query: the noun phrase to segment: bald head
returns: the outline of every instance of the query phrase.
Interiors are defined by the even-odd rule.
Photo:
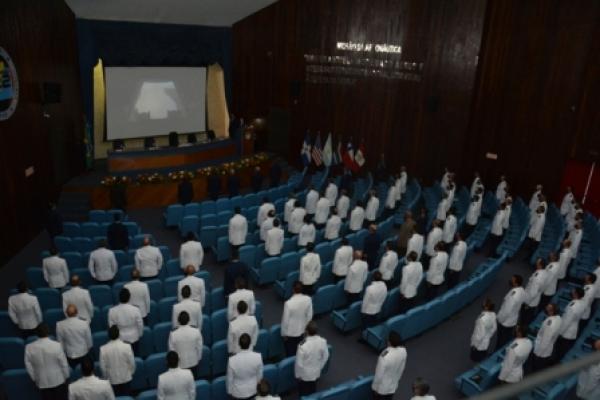
[[[71,304],[69,304],[66,309],[66,315],[69,317],[73,317],[77,316],[78,312],[77,308],[75,305]]]
[[[361,260],[363,254],[361,250],[355,250],[353,256],[355,260]]]
[[[73,275],[71,278],[71,286],[74,287],[79,286],[81,282],[80,283],[80,279],[78,275]]]

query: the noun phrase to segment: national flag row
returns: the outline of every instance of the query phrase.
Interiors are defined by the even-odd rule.
[[[361,143],[355,152],[351,141],[347,142],[346,146],[342,148],[342,142],[338,140],[334,150],[334,147],[331,133],[329,133],[324,146],[322,145],[320,132],[317,135],[315,140],[312,144],[310,134],[307,130],[301,151],[301,157],[304,165],[307,166],[312,162],[317,166],[325,165],[326,166],[333,166],[343,164],[347,168],[354,172],[359,171],[366,161],[364,143]]]

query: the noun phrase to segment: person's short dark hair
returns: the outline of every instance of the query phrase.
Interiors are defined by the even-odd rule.
[[[269,197],[265,196],[262,200],[263,204],[265,203],[269,203],[270,202]]]
[[[528,333],[528,329],[527,326],[519,324],[520,325],[516,325],[515,330],[515,335],[523,337],[526,337]]]
[[[407,256],[407,260],[412,261],[416,261],[418,259],[418,255],[415,251],[411,251]]]
[[[36,328],[36,335],[40,338],[44,338],[49,336],[49,327],[45,322],[41,322]]]
[[[438,242],[434,247],[435,250],[438,251],[444,251],[445,246],[443,242]]]
[[[594,274],[589,274],[588,273],[587,278],[590,282],[591,283],[595,283],[597,279],[597,276]]]
[[[417,378],[413,384],[413,393],[418,396],[424,396],[428,394],[430,389],[429,385],[424,379],[419,377],[420,378]]]
[[[307,214],[306,214],[303,219],[303,222],[307,224],[310,224],[311,222],[311,216]]]
[[[303,284],[299,281],[295,281],[293,285],[293,293],[302,293],[303,289]]]
[[[311,252],[314,251],[315,246],[313,242],[309,242],[306,244],[306,248],[307,252]]]
[[[513,276],[513,277],[518,286],[522,286],[523,282],[523,277],[520,275],[517,274]]]
[[[112,325],[108,330],[108,336],[110,340],[114,340],[118,339],[120,335],[120,331],[117,325]]]
[[[28,288],[27,282],[25,281],[19,281],[17,285],[17,289],[19,293],[23,293],[27,292]]]
[[[178,316],[178,320],[179,324],[183,326],[188,324],[190,320],[190,317],[187,311],[181,311]]]
[[[196,234],[195,236],[194,232],[191,231],[186,234],[186,241],[192,241],[196,239]]]
[[[122,288],[119,293],[119,299],[120,303],[128,303],[130,299],[131,295],[129,290],[126,288]]]
[[[270,391],[271,391],[270,385],[268,381],[264,379],[262,379],[257,385],[257,394],[260,396],[266,396],[270,395]]]
[[[89,357],[85,357],[82,361],[81,363],[81,367],[82,375],[86,377],[87,377],[92,375],[94,371],[94,365],[92,361]]]
[[[306,327],[306,332],[308,335],[309,336],[313,336],[317,334],[318,332],[318,328],[317,324],[314,320],[310,320],[312,321],[309,321]]]
[[[49,254],[53,256],[58,254],[59,252],[57,248],[58,247],[52,246],[51,246],[49,250]]]
[[[179,358],[178,354],[174,351],[169,351],[166,356],[166,359],[168,368],[177,368],[179,364]]]
[[[248,310],[248,304],[244,301],[239,301],[237,304],[237,310],[240,315],[245,314]]]
[[[273,221],[273,226],[275,227],[279,227],[280,225],[279,219],[275,218]]]
[[[388,336],[388,340],[389,344],[393,347],[398,347],[402,345],[402,341],[401,337],[397,332],[393,331],[391,331]]]
[[[189,285],[185,285],[181,290],[181,294],[182,298],[187,298],[191,297],[191,289]]]
[[[232,248],[230,252],[231,254],[231,259],[234,260],[239,259],[239,249],[237,248]]]
[[[578,298],[583,298],[585,294],[584,290],[580,287],[577,287],[573,289],[576,294],[577,292]]]
[[[98,242],[98,248],[106,248],[108,246],[107,241],[106,239],[100,239]]]
[[[360,201],[357,201],[356,206],[359,206],[364,208],[364,202],[362,200],[358,200]]]
[[[241,276],[240,276],[235,279],[235,287],[238,289],[246,289],[247,287],[247,282],[245,278]]]
[[[246,333],[245,333],[241,335],[239,339],[239,345],[242,350],[246,350],[250,347],[251,341],[251,340],[250,336]]]
[[[380,271],[376,270],[377,271],[374,271],[372,276],[372,280],[376,282],[382,280],[382,275]]]
[[[456,209],[455,207],[451,207],[448,211],[447,214],[455,215],[456,213]]]
[[[234,209],[234,213],[237,214],[241,214],[241,207],[237,206]]]
[[[394,247],[394,243],[390,240],[388,240],[385,245],[388,250],[392,250]]]
[[[490,298],[486,298],[483,305],[484,309],[488,311],[494,311],[495,307],[495,305],[491,299]]]
[[[301,204],[299,200],[295,200],[294,203],[294,207],[297,208],[301,207]]]
[[[344,236],[341,240],[341,245],[345,246],[349,245],[349,240],[345,237]]]

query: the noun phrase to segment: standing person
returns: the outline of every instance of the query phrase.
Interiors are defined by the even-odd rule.
[[[325,192],[325,196],[329,201],[330,205],[333,206],[337,203],[336,202],[338,195],[338,188],[333,178],[329,178],[327,188],[326,186]]]
[[[132,280],[124,285],[123,288],[127,289],[130,293],[130,297],[129,304],[137,307],[138,308],[143,319],[145,319],[149,313],[151,304],[150,293],[147,283],[140,281],[140,275],[139,270],[134,268],[131,272],[131,276]]]
[[[436,397],[432,395],[429,395],[430,387],[428,383],[422,378],[417,378],[413,384],[412,388],[414,396],[409,400],[436,400]]]
[[[467,245],[460,234],[456,232],[455,239],[455,244],[452,249],[450,256],[448,267],[448,288],[451,289],[455,287],[460,281],[460,276],[463,269],[464,263],[466,257],[467,249]]]
[[[365,210],[365,224],[368,225],[374,224],[377,221],[380,202],[378,198],[375,190],[372,190],[368,201]]]
[[[97,249],[91,252],[89,256],[88,268],[92,277],[99,282],[110,285],[113,281],[118,269],[118,264],[114,252],[107,248],[107,244],[105,240],[101,240]]]
[[[401,300],[400,308],[401,312],[406,312],[415,305],[415,301],[418,293],[418,289],[423,277],[423,266],[417,259],[417,254],[414,252],[410,252],[406,258],[409,263],[402,268],[402,276],[399,290],[401,296]]]
[[[442,242],[440,242],[435,245],[434,250],[435,252],[429,263],[426,276],[427,284],[427,292],[426,297],[429,301],[440,294],[442,286],[445,280],[445,274],[448,264],[448,255],[446,251],[444,251],[444,246]]]
[[[270,395],[271,391],[271,389],[270,385],[268,381],[264,379],[263,379],[258,383],[257,388],[257,395],[254,400],[281,400],[279,396],[274,396]]]
[[[503,383],[515,383],[521,381],[523,378],[523,366],[526,362],[532,350],[533,346],[532,342],[527,336],[527,328],[517,325],[515,328],[515,340],[507,347],[505,355],[498,378],[499,381]]]
[[[443,232],[440,226],[442,222],[436,219],[432,223],[432,228],[430,232],[427,237],[426,244],[425,249],[426,247],[426,255],[429,257],[433,257],[435,254],[435,246],[443,241]]]
[[[23,281],[20,281],[17,286],[18,294],[12,295],[8,298],[8,314],[13,323],[18,326],[21,331],[23,338],[30,336],[35,334],[35,330],[42,321],[42,312],[37,297],[29,293],[27,284]]]
[[[189,325],[190,317],[186,311],[182,311],[178,317],[179,326],[170,332],[168,342],[169,350],[177,353],[180,357],[180,366],[191,371],[195,378],[199,376],[198,369],[199,364],[202,359],[203,339],[200,330]]]
[[[263,222],[267,219],[270,211],[275,211],[275,207],[273,203],[271,203],[269,198],[268,197],[264,197],[262,201],[262,203],[258,209],[257,214],[257,218],[256,223],[258,228],[260,228],[261,227]]]
[[[424,245],[424,237],[415,230],[413,232],[410,238],[407,243],[407,247],[406,254],[408,254],[411,252],[415,252],[417,255],[417,260],[420,260]]]
[[[73,368],[82,362],[88,355],[93,345],[92,340],[92,335],[88,321],[78,318],[78,309],[73,305],[67,306],[67,319],[60,321],[56,324],[56,337],[63,347],[68,360],[69,364]]]
[[[312,320],[313,314],[312,299],[308,296],[302,293],[303,289],[301,282],[298,281],[293,284],[293,295],[284,304],[281,326],[281,333],[286,351],[288,357],[295,355],[299,344],[302,340],[302,335],[308,323]]]
[[[505,175],[501,175],[499,184],[497,185],[496,192],[496,196],[497,200],[501,203],[505,201],[507,193],[507,189],[508,185]]]
[[[181,312],[187,312],[190,318],[190,325],[200,330],[202,329],[203,318],[202,313],[202,306],[200,302],[191,299],[191,294],[192,294],[190,286],[185,285],[180,291],[181,299],[182,300],[172,306],[172,316],[171,320],[173,329],[179,326],[178,319]]]
[[[356,250],[354,253],[354,260],[348,269],[344,285],[344,291],[346,292],[347,302],[350,304],[360,299],[360,295],[362,291],[368,275],[368,265],[364,260],[362,251]]]
[[[256,305],[255,296],[253,291],[248,289],[247,281],[242,277],[238,277],[235,282],[236,288],[235,292],[231,293],[228,298],[228,321],[235,319],[239,314],[237,310],[237,307],[240,301],[244,301],[248,307],[248,315],[255,315]]]
[[[245,244],[248,230],[248,225],[246,217],[242,215],[240,207],[235,207],[234,211],[234,215],[229,221],[228,230],[228,234],[229,242],[232,247],[238,248]]]
[[[300,342],[297,350],[295,364],[295,376],[298,382],[298,387],[300,396],[307,396],[316,392],[317,383],[323,369],[329,358],[329,352],[327,342],[323,337],[319,336],[317,326],[314,321],[310,321],[306,326],[306,331],[304,340]]]
[[[336,208],[338,212],[338,214],[342,220],[346,220],[347,219],[350,203],[350,198],[348,197],[348,193],[346,189],[342,189],[341,194],[337,201],[336,206]]]
[[[583,299],[585,293],[583,289],[579,287],[575,287],[571,293],[572,301],[567,305],[562,315],[562,322],[560,336],[557,341],[557,349],[556,360],[560,361],[572,347],[576,341],[579,329],[579,323],[586,309],[586,304]]]
[[[404,213],[404,220],[399,230],[398,239],[398,254],[406,254],[407,245],[410,238],[415,231],[416,227],[416,223],[413,218],[412,212],[408,211]]]
[[[396,204],[398,197],[397,191],[397,187],[392,183],[388,188],[386,196],[384,212],[384,218],[386,218],[393,215],[396,208]]]
[[[498,246],[501,242],[504,234],[504,224],[506,217],[506,203],[501,203],[495,215],[493,220],[492,225],[490,232],[490,237],[489,241],[490,243],[489,248],[488,255],[492,255],[495,253]]]
[[[474,230],[478,222],[479,217],[481,213],[482,202],[482,198],[479,194],[475,194],[475,195],[471,197],[471,201],[468,209],[465,221],[465,225],[463,229],[463,237],[467,238]]]
[[[139,309],[129,303],[130,299],[130,293],[128,289],[123,288],[119,293],[119,298],[120,304],[110,308],[108,312],[108,326],[111,327],[116,325],[119,329],[120,335],[124,341],[135,347],[138,341],[143,334],[143,319]]]
[[[582,320],[587,322],[591,315],[592,307],[594,303],[596,296],[596,283],[597,279],[595,274],[587,274],[584,278],[584,285],[583,289],[584,291],[584,295],[583,300],[586,305],[585,311],[582,316]]]
[[[554,345],[561,331],[562,321],[561,317],[558,313],[558,305],[550,303],[546,306],[545,311],[547,317],[543,321],[534,341],[533,358],[532,363],[533,371],[535,372],[550,366],[553,361],[553,355]]]
[[[185,205],[193,201],[194,193],[193,186],[190,180],[189,176],[185,175],[181,182],[178,185],[178,200],[180,204]]]
[[[283,248],[284,242],[284,232],[281,228],[279,219],[275,218],[273,221],[273,227],[266,232],[265,239],[265,251],[268,256],[277,256],[281,254]]]
[[[129,246],[129,234],[126,226],[124,226],[122,222],[120,213],[115,213],[113,216],[113,222],[107,229],[107,241],[111,250],[126,250]]]
[[[262,223],[259,230],[259,237],[261,241],[265,241],[266,240],[266,236],[268,231],[273,228],[273,223],[275,219],[276,215],[276,214],[275,210],[269,210],[267,217]]]
[[[408,179],[406,167],[401,165],[400,169],[399,188],[399,190],[400,196],[404,195],[405,192],[406,194],[407,186],[407,179]],[[397,199],[400,200],[400,199],[401,198]]]
[[[341,244],[339,248],[335,251],[332,269],[332,272],[336,281],[338,281],[345,278],[347,274],[349,266],[352,264],[353,258],[353,249],[350,245],[348,239],[345,237],[341,239]]]
[[[355,232],[359,231],[363,226],[365,219],[365,210],[362,205],[364,205],[362,201],[358,201],[353,209],[350,214],[349,229],[350,231]]]
[[[53,245],[50,249],[50,256],[43,259],[42,264],[43,275],[45,280],[50,288],[60,289],[66,286],[69,281],[69,270],[65,259],[60,257],[56,248]]]
[[[562,280],[566,277],[569,264],[571,260],[570,256],[571,252],[571,243],[569,239],[562,241],[563,248],[560,253],[558,262],[559,266],[557,273],[558,280]]]
[[[230,397],[235,400],[252,399],[256,394],[257,383],[263,378],[263,363],[261,354],[252,351],[250,347],[251,343],[251,337],[247,334],[243,334],[239,339],[239,348],[242,350],[236,354],[229,357],[226,378],[226,390]]]
[[[130,385],[133,378],[136,368],[133,350],[130,344],[119,339],[120,333],[118,326],[114,325],[108,329],[108,334],[109,342],[100,347],[99,357],[100,367],[103,377],[109,380],[116,396],[128,396],[132,393]]]
[[[366,257],[369,268],[371,270],[377,267],[377,260],[382,241],[381,237],[377,231],[377,226],[374,224],[370,224],[368,228],[369,232],[367,236],[365,237],[363,245],[363,253]]]
[[[496,313],[494,311],[495,305],[488,297],[483,304],[483,311],[476,320],[474,330],[471,339],[471,351],[470,356],[471,360],[478,363],[482,361],[487,357],[491,339],[495,333],[497,329]]]
[[[580,370],[578,376],[576,394],[579,399],[584,400],[594,400],[600,398],[600,363],[596,363],[584,369]],[[600,340],[596,340],[593,344],[593,348],[595,352],[600,351]]]
[[[298,240],[297,244],[299,248],[304,247],[309,243],[314,243],[316,240],[316,229],[309,214],[304,217],[304,223],[300,229],[298,236]]]
[[[471,188],[470,192],[471,196],[478,192],[484,192],[484,186],[481,180],[479,172],[475,172],[474,176],[474,180],[471,186]]]
[[[321,262],[319,254],[314,252],[314,243],[308,242],[306,247],[307,253],[300,259],[299,279],[304,288],[304,293],[311,296],[314,292],[314,286],[317,282],[321,274]]]
[[[78,275],[73,275],[71,278],[71,288],[62,293],[62,297],[63,311],[66,312],[68,305],[72,304],[76,306],[78,310],[78,316],[88,322],[90,322],[94,314],[94,308],[89,291],[80,287],[80,279]]]
[[[535,191],[532,196],[529,203],[529,208],[531,213],[535,213],[539,206],[539,197],[542,193],[543,187],[541,184],[537,184],[536,187]]]
[[[568,238],[571,243],[571,258],[572,260],[577,257],[578,251],[582,238],[583,233],[582,226],[582,221],[577,221],[574,226],[574,229],[570,233]]]
[[[386,299],[388,292],[386,284],[382,280],[382,276],[380,271],[374,271],[371,284],[366,288],[361,307],[361,312],[363,327],[365,329],[374,326],[377,322],[378,314],[379,314]]]
[[[403,374],[406,365],[407,355],[407,351],[402,345],[400,336],[395,331],[391,331],[388,337],[388,346],[379,356],[372,385],[372,395],[374,400],[391,400],[398,387],[398,384]]]
[[[202,264],[204,256],[204,251],[201,243],[196,239],[196,235],[192,232],[188,232],[186,236],[186,240],[180,247],[180,267],[183,271],[190,265],[194,268],[194,272],[197,272]]]
[[[570,186],[566,186],[566,192],[561,203],[560,210],[561,215],[564,217],[569,213],[573,203],[575,199]]]
[[[551,301],[552,297],[556,294],[558,281],[558,275],[560,267],[554,252],[549,253],[549,262],[545,269],[547,273],[546,276],[546,280],[539,305],[543,308]]]
[[[85,358],[81,364],[82,377],[78,380],[68,386],[69,400],[115,400],[115,395],[109,381],[100,379],[94,375],[94,362],[89,358]]]
[[[169,351],[166,355],[166,360],[168,369],[169,370],[159,375],[157,389],[157,400],[196,400],[196,388],[193,376],[189,370],[180,368],[179,365],[179,357],[177,353],[173,351]]]
[[[526,298],[522,312],[522,322],[524,325],[528,325],[533,321],[539,310],[539,306],[542,294],[547,282],[548,277],[548,273],[544,268],[543,259],[539,258],[536,262],[536,271],[531,275],[525,288]]]
[[[284,216],[283,220],[287,225],[290,221],[291,214],[294,209],[297,198],[295,194],[294,193],[290,193],[286,202],[284,206]]]
[[[392,249],[393,245],[392,241],[387,241],[385,247],[385,252],[381,258],[379,265],[379,272],[381,273],[382,279],[386,285],[389,290],[393,279],[399,261],[398,258],[398,254]]]
[[[316,205],[314,221],[319,229],[323,228],[329,216],[330,208],[335,203],[330,203],[330,202],[323,192],[323,194],[318,200]]]
[[[294,204],[294,208],[291,213],[289,219],[288,228],[288,232],[292,235],[298,235],[303,224],[304,220],[307,215],[306,210],[301,207],[300,201],[296,200]]]
[[[527,247],[530,252],[529,257],[539,245],[541,240],[544,228],[545,222],[545,210],[543,206],[539,206],[532,218],[530,224],[528,235],[528,240]]]
[[[249,278],[249,267],[245,263],[240,261],[239,256],[239,251],[236,247],[231,250],[231,259],[230,263],[226,267],[224,273],[224,280],[223,284],[224,290],[224,295],[229,296],[235,289],[235,283],[238,278],[243,278],[247,283]]]
[[[305,203],[305,207],[306,211],[309,216],[314,217],[315,213],[316,213],[317,203],[319,199],[319,194],[315,189],[313,185],[309,185],[309,190],[306,196]]]
[[[442,222],[446,220],[447,210],[449,209],[450,205],[448,198],[448,194],[444,192],[442,195],[440,202],[439,202],[437,207],[436,218],[437,220]]]
[[[443,227],[443,233],[442,238],[445,243],[448,244],[452,243],[454,239],[457,232],[457,219],[455,215],[456,211],[454,207],[451,207],[447,213],[445,221]]]
[[[183,299],[182,295],[181,295],[183,287],[189,286],[191,291],[191,300],[198,302],[204,307],[206,298],[206,288],[205,284],[204,279],[198,277],[194,275],[195,270],[193,265],[189,265],[184,269],[185,277],[178,282],[177,289],[178,297],[178,301],[182,301]]]
[[[338,239],[342,223],[341,218],[337,214],[337,210],[334,206],[331,210],[331,215],[327,221],[325,228],[325,232],[324,237],[327,240],[333,240]]]
[[[519,275],[513,275],[509,283],[511,289],[504,298],[500,309],[497,315],[498,331],[496,345],[496,351],[502,347],[510,340],[511,334],[518,322],[521,308],[527,297],[526,293],[522,286],[523,278]]]
[[[26,345],[25,350],[25,358],[24,363],[29,376],[40,391],[42,400],[63,400],[67,398],[67,383],[70,373],[69,366],[62,345],[58,342],[49,338],[49,331],[48,327],[44,322],[37,327],[36,332],[38,339]]]
[[[244,301],[240,301],[237,305],[238,316],[229,322],[229,326],[227,338],[228,350],[230,354],[238,354],[242,349],[239,345],[241,337],[246,333],[251,339],[250,349],[252,350],[256,345],[259,330],[258,323],[255,317],[248,314],[248,306]]]
[[[135,266],[140,272],[140,276],[147,279],[156,277],[158,275],[163,264],[163,257],[159,248],[151,245],[150,237],[146,236],[143,241],[143,247],[139,248],[135,253]]]

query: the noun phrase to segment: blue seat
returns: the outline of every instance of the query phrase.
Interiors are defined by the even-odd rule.
[[[289,253],[297,250],[297,239],[291,238],[285,238],[282,250],[282,255],[288,255],[285,253]]]
[[[90,238],[84,237],[78,237],[73,239],[73,245],[75,250],[81,252],[79,253],[84,253],[93,251],[96,247]]]
[[[227,307],[227,301],[224,295],[224,291],[223,287],[218,287],[220,288],[213,289],[210,293],[210,301],[211,309],[210,307],[211,312],[215,312],[216,311],[224,308]]]
[[[216,201],[216,213],[219,213],[225,211],[232,211],[232,207],[231,202],[229,198],[221,198]]]
[[[168,297],[160,300],[158,303],[159,320],[162,322],[167,322],[172,320],[172,309],[174,304],[177,303],[177,297]]]
[[[157,390],[151,389],[153,390],[148,390],[141,393],[136,397],[136,400],[156,400],[157,398]]]
[[[96,222],[85,222],[80,225],[81,227],[81,237],[90,238],[90,239],[96,236],[105,236],[102,231],[100,227],[100,223]],[[106,221],[101,221],[104,222]]]
[[[123,226],[125,226],[126,227],[128,231],[128,235],[131,237],[135,237],[136,235],[140,234],[140,229],[136,222],[123,222]]]
[[[88,288],[90,295],[93,304],[101,308],[107,305],[113,305],[113,295],[110,286],[106,285],[93,285]]]
[[[171,253],[169,247],[165,245],[161,245],[157,247],[160,251],[163,258],[163,263],[164,263],[168,262],[171,258]]]
[[[102,310],[98,307],[94,307],[94,312],[90,326],[92,333],[97,332],[106,331],[107,327],[107,313]],[[104,308],[108,309],[108,305]]]
[[[63,222],[63,235],[69,237],[74,238],[72,237],[82,236],[81,231],[80,224],[75,222]]]
[[[134,268],[134,265],[127,265],[119,268],[117,272],[116,279],[121,282],[127,282],[131,280],[131,273]]]
[[[373,380],[373,376],[369,376],[367,377],[363,377],[358,379],[351,384],[350,388],[349,399],[369,399],[372,395],[372,391],[371,387]]]
[[[169,205],[163,215],[164,222],[166,227],[170,228],[178,226],[182,218],[183,218],[184,208],[181,204],[175,204],[173,205]]]
[[[265,329],[260,329],[254,351],[257,352],[261,353],[263,360],[268,360],[269,342],[270,336],[268,331]]]
[[[275,388],[278,381],[279,371],[277,367],[277,365],[272,364],[268,364],[263,366],[263,379],[270,383],[271,388]],[[265,362],[265,358],[263,356],[263,362]]]
[[[333,309],[333,304],[335,296],[336,290],[336,285],[326,285],[319,288],[313,297],[313,312],[315,315],[319,315],[331,312]]]
[[[13,337],[7,338],[3,336],[0,340],[0,370],[24,368],[24,357],[25,345],[23,339]]]
[[[199,215],[213,214],[217,214],[216,202],[212,200],[206,200],[200,203],[200,210]]]
[[[64,258],[70,271],[75,270],[73,269],[84,268],[88,266],[83,263],[83,258],[81,253],[79,252],[65,252],[60,254],[61,257]]]
[[[178,295],[177,290],[178,286],[178,282],[182,279],[183,279],[183,276],[173,276],[166,279],[163,284],[164,294],[165,297],[173,297],[173,296],[177,297]]]
[[[216,249],[217,243],[217,237],[216,232],[217,228],[215,225],[207,226],[203,225],[199,231],[199,239],[205,249],[206,248]]]
[[[56,324],[65,318],[64,312],[63,312],[62,308],[55,308],[44,311],[43,318],[44,322],[48,325],[50,332],[54,334],[56,331]]]
[[[195,382],[196,388],[196,399],[194,400],[209,400],[210,398],[210,384],[208,381],[204,380],[199,380]]]
[[[281,257],[281,263],[280,270],[278,274],[278,279],[285,279],[289,274],[291,272],[299,270],[300,259],[300,255],[294,251],[295,252],[283,254]]]
[[[140,357],[135,357],[135,363],[136,367],[131,383],[131,388],[134,392],[138,392],[143,390],[147,388],[148,386],[146,375],[145,366],[144,362]]]
[[[285,349],[282,336],[281,338],[281,324],[271,326],[269,330],[269,343],[268,360],[278,360],[285,357]]]
[[[160,374],[164,373],[167,369],[166,358],[166,353],[156,353],[147,357],[144,361],[144,367],[146,379],[148,387],[156,387],[158,382],[158,378]]]
[[[351,386],[348,384],[341,384],[325,391],[320,394],[319,399],[335,400],[348,400],[350,392]]]
[[[217,226],[217,238],[226,237],[228,236],[229,227],[227,222],[227,224],[222,224]]]
[[[347,298],[344,291],[344,280],[340,280],[336,285],[336,288],[333,301],[333,309],[338,309],[345,306],[347,303]]]
[[[16,325],[11,320],[7,311],[2,310],[0,313],[0,336],[5,337],[15,337],[20,336],[20,331]]]
[[[286,300],[291,296],[294,282],[298,281],[299,277],[299,271],[294,271],[289,273],[285,279],[276,281],[274,287],[276,292],[282,300]]]
[[[171,322],[162,322],[154,325],[153,329],[154,351],[157,352],[168,352],[168,341],[170,333],[172,329]]]
[[[227,393],[226,386],[226,377],[225,376],[214,379],[211,384],[210,400],[229,400],[230,398]]]
[[[154,353],[154,346],[153,331],[147,325],[143,329],[143,333],[142,337],[138,340],[138,348],[139,354],[143,357],[147,357]]]
[[[200,361],[198,375],[202,378],[212,378],[211,363],[211,355],[212,353],[210,348],[204,344],[202,352],[202,358]]]
[[[2,388],[4,392],[9,400],[17,399],[40,400],[41,398],[40,392],[32,382],[30,377],[25,369],[11,369],[3,372],[0,378],[2,383]]]
[[[245,245],[239,248],[239,257],[240,261],[251,267],[255,265],[255,246],[253,245]]]
[[[56,247],[60,253],[72,251],[77,251],[75,247],[72,242],[72,240],[70,237],[62,236],[56,236],[54,239],[54,243]]]
[[[217,214],[201,214],[200,217],[200,221],[199,223],[200,227],[215,226],[219,225],[217,217]]]
[[[180,236],[185,237],[190,232],[195,234],[198,232],[199,224],[199,217],[196,215],[185,215],[182,219],[179,225]]]
[[[361,325],[361,310],[362,302],[358,301],[353,303],[350,307],[344,310],[333,311],[332,316],[332,321],[335,327],[344,333],[346,333],[359,328]]]
[[[184,209],[183,214],[184,218],[187,216],[199,216],[200,214],[200,204],[196,202],[192,202],[185,205],[184,204]]]
[[[233,215],[233,213],[230,209],[225,211],[220,211],[217,215],[217,225],[224,225],[228,224],[229,221]]]
[[[334,252],[331,247],[330,243],[326,242],[322,243],[320,243],[315,246],[315,252],[320,255],[321,263],[325,264],[333,260],[333,256]]]
[[[160,321],[159,315],[158,304],[156,301],[152,300],[150,302],[150,308],[149,313],[146,318],[147,320],[147,325],[149,326],[153,326],[159,323]]]
[[[161,280],[159,279],[152,279],[146,281],[149,291],[151,300],[158,301],[162,299],[163,297],[163,285]]]
[[[272,283],[276,281],[281,262],[280,257],[271,257],[263,260],[262,261],[259,268],[250,268],[251,277],[256,284],[261,285]]]
[[[178,276],[182,276],[182,271],[180,267],[180,261],[177,257],[166,262],[166,267],[165,265],[166,272],[166,276],[169,277]]]
[[[30,287],[34,289],[43,287],[47,287],[47,283],[44,277],[43,270],[42,268],[34,267],[29,267],[26,272],[27,280]]]
[[[228,327],[227,310],[223,309],[212,313],[210,318],[211,322],[211,335],[213,343],[225,339],[227,336]]]
[[[94,360],[99,360],[99,355],[100,347],[107,343],[108,341],[108,335],[106,331],[101,331],[97,332],[94,332],[92,335],[93,349],[92,349],[94,356]]]
[[[212,372],[214,376],[221,375],[225,373],[227,368],[228,357],[228,353],[227,340],[221,340],[214,343],[211,348],[211,358]]]
[[[278,363],[278,379],[276,387],[276,391],[278,394],[290,392],[292,390],[296,387],[296,382],[294,370],[295,364],[295,357],[289,357]]]
[[[90,210],[88,214],[88,218],[90,222],[98,223],[111,222],[107,220],[106,212],[103,210],[96,209],[94,210]]]
[[[106,211],[106,222],[111,223],[115,220],[115,215],[119,215],[121,221],[125,221],[127,220],[127,216],[123,210],[119,209],[110,209]]]
[[[204,314],[203,317],[203,322],[201,332],[203,339],[204,344],[208,346],[212,345],[212,332],[211,319],[209,315]]]
[[[122,267],[126,265],[131,264],[128,254],[125,251],[121,250],[114,250],[115,257],[117,261],[118,267]]]
[[[226,261],[230,258],[230,254],[231,246],[229,242],[229,238],[226,236],[222,236],[224,237],[218,237],[217,241],[216,252],[216,256],[217,262],[222,262]]]
[[[49,288],[39,288],[34,290],[34,294],[37,298],[41,307],[42,311],[43,311],[55,308],[61,308],[62,306],[61,294],[57,289]]]

